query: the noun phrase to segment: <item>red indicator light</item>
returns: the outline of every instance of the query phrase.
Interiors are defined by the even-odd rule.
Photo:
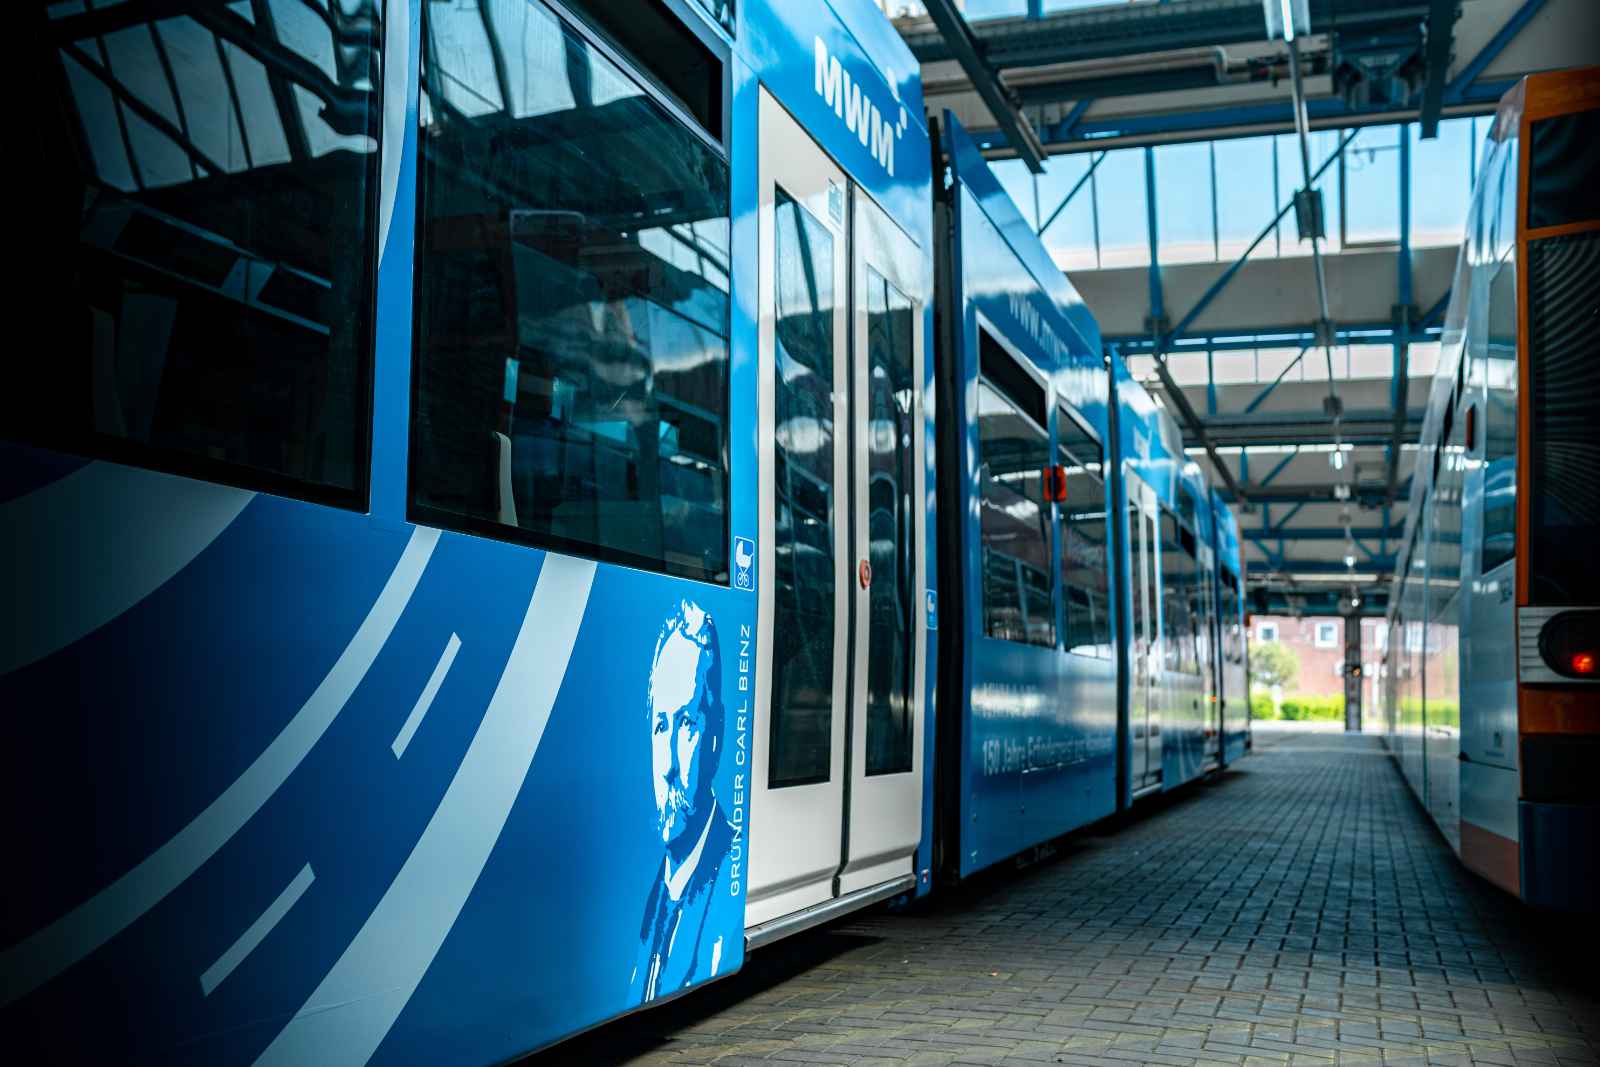
[[[1596,673],[1597,662],[1595,654],[1588,652],[1580,652],[1573,655],[1571,662],[1573,672],[1580,675],[1592,675]]]

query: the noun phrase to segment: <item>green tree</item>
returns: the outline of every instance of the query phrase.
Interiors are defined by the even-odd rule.
[[[1251,649],[1249,663],[1252,680],[1255,684],[1271,689],[1292,689],[1298,681],[1300,666],[1298,657],[1294,651],[1279,642],[1273,641],[1256,645]]]

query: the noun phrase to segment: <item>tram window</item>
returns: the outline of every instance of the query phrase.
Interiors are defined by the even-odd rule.
[[[729,171],[725,158],[587,38],[536,0],[495,0],[477,8],[424,4],[420,213],[418,244],[413,506],[419,518],[695,579],[728,581],[727,453],[729,278]]]
[[[774,295],[776,360],[783,369],[774,379],[774,599],[769,788],[824,782],[830,775],[836,623],[835,607],[836,529],[842,521],[834,488],[835,446],[833,386],[839,376],[835,361],[834,311],[844,294],[834,292],[833,271],[814,267],[834,262],[834,233],[779,187],[774,204]]]
[[[1480,573],[1486,573],[1515,556],[1516,522],[1515,495],[1518,375],[1516,357],[1516,291],[1515,256],[1508,255],[1500,265],[1489,289],[1484,370],[1486,393],[1483,436],[1485,478],[1483,499]]]
[[[1195,623],[1190,610],[1191,597],[1198,578],[1198,567],[1193,548],[1193,537],[1179,525],[1176,517],[1162,505],[1160,518],[1161,546],[1162,629],[1164,664],[1168,671],[1198,675],[1200,671],[1195,641]]]
[[[662,0],[566,0],[581,9],[585,17],[642,64],[646,71],[716,140],[723,141],[723,63],[705,47],[685,22],[666,9]],[[696,0],[706,10],[732,30],[733,4],[728,0]],[[490,9],[519,7],[528,0],[479,0],[490,4]]]
[[[1057,409],[1058,461],[1067,471],[1066,501],[1060,506],[1061,562],[1065,647],[1069,652],[1105,659],[1111,658],[1109,569],[1107,508],[1102,477],[1103,451],[1100,444],[1063,405]]]
[[[916,566],[915,509],[921,505],[914,492],[916,482],[914,404],[915,388],[913,339],[915,307],[912,301],[871,268],[866,269],[868,414],[869,544],[871,559],[866,699],[866,774],[906,773],[913,768],[915,585]]]
[[[1600,603],[1600,575],[1588,554],[1600,537],[1600,486],[1594,474],[1600,467],[1600,421],[1593,416],[1593,382],[1596,339],[1592,326],[1596,293],[1600,291],[1600,232],[1593,231],[1546,238],[1528,244],[1528,371],[1530,395],[1527,399],[1529,458],[1529,598],[1532,603],[1552,606]]]
[[[1045,646],[1056,644],[1049,550],[1048,513],[1044,506],[1043,469],[1049,462],[1049,443],[1045,429],[985,378],[978,382],[980,535],[985,633],[990,637]],[[998,343],[980,329],[980,345],[996,350],[989,358],[1010,359]]]
[[[50,100],[23,109],[35,122],[18,202],[43,213],[46,238],[30,242],[21,307],[51,330],[48,358],[28,360],[29,385],[13,382],[0,401],[0,433],[39,445],[352,507],[365,504],[367,469],[381,27],[377,13],[350,21],[336,42],[325,20],[254,19],[239,5],[204,5],[191,17],[165,4],[134,0],[109,11],[50,4],[37,46]]]
[[[1041,384],[1032,377],[1004,347],[984,330],[980,328],[980,372],[993,388],[1003,395],[1024,414],[1041,427],[1047,424],[1045,393]]]
[[[1243,664],[1244,654],[1242,624],[1240,616],[1240,592],[1237,579],[1230,569],[1223,565],[1220,574],[1222,591],[1221,598],[1222,628],[1222,651],[1225,661],[1236,664]]]
[[[1591,109],[1543,119],[1532,123],[1528,191],[1528,229],[1588,221],[1597,217],[1592,178],[1600,169],[1600,110]]]

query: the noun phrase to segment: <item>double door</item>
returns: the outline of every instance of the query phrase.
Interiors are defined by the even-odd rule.
[[[1125,466],[1125,484],[1127,488],[1130,561],[1133,608],[1130,631],[1129,741],[1130,747],[1130,791],[1135,796],[1159,787],[1162,780],[1161,694],[1162,662],[1158,613],[1161,594],[1159,511],[1153,489]]]
[[[921,824],[926,625],[923,361],[922,253],[764,90],[760,100],[759,309],[760,616],[762,629],[756,672],[756,742],[752,756],[750,867],[745,919],[753,940],[910,887]]]
[[[1200,542],[1197,551],[1198,570],[1193,601],[1196,609],[1192,620],[1198,654],[1197,658],[1201,679],[1199,710],[1201,714],[1202,766],[1207,769],[1219,767],[1222,761],[1222,701],[1216,589],[1218,580],[1216,554],[1213,546]]]

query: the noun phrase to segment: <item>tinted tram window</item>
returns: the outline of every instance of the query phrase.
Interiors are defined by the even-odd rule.
[[[913,763],[913,644],[915,597],[915,508],[922,505],[913,495],[916,475],[914,441],[913,303],[869,267],[867,271],[867,454],[871,575],[867,661],[867,775],[911,771]]]
[[[488,0],[478,5],[425,3],[413,469],[413,508],[424,519],[692,578],[725,582],[728,571],[726,421],[728,405],[729,177],[723,157],[576,29],[533,0]]]
[[[1060,506],[1061,526],[1061,579],[1066,649],[1071,652],[1103,659],[1111,659],[1109,566],[1107,508],[1103,480],[1103,451],[1100,445],[1064,406],[1057,411],[1058,462],[1067,470],[1066,502]]]
[[[1483,432],[1484,466],[1480,573],[1485,573],[1514,557],[1516,548],[1515,494],[1518,374],[1516,358],[1516,257],[1508,255],[1501,263],[1489,289],[1483,376],[1487,385]]]
[[[1237,579],[1230,569],[1225,566],[1220,570],[1221,592],[1220,603],[1223,659],[1228,663],[1239,664],[1244,663],[1244,640],[1241,616],[1241,596]]]
[[[1548,227],[1590,220],[1600,216],[1600,203],[1596,202],[1594,182],[1600,171],[1600,110],[1593,109],[1536,121],[1531,124],[1528,199],[1528,229]]]
[[[1194,554],[1193,539],[1180,525],[1175,516],[1162,504],[1160,518],[1160,573],[1163,653],[1165,669],[1190,674],[1200,674],[1196,648],[1195,623],[1191,610],[1191,600],[1198,577],[1198,565]]]
[[[1043,469],[1049,462],[1049,440],[1044,427],[1024,413],[1024,409],[984,378],[978,382],[980,533],[985,634],[991,637],[1045,646],[1055,645],[1055,627],[1049,549],[1049,513],[1044,506]],[[984,346],[986,359],[1011,360],[1002,347],[980,329],[980,344]]]
[[[834,312],[839,295],[833,291],[834,238],[827,227],[779,188],[775,205],[775,284],[776,320],[775,430],[774,627],[769,786],[774,787],[825,781],[830,774],[835,648],[836,533],[834,388],[836,383]]]
[[[1593,565],[1594,545],[1600,541],[1600,424],[1594,412],[1595,379],[1600,353],[1600,232],[1593,231],[1529,242],[1528,329],[1530,448],[1530,597],[1533,604],[1582,605],[1600,603],[1600,570]]]
[[[703,46],[688,25],[669,10],[661,0],[575,0],[587,18],[630,55],[640,58],[653,76],[714,140],[723,141],[723,64]],[[726,18],[725,26],[732,31],[732,4],[725,0],[696,0],[715,17]],[[488,0],[502,5],[509,0]]]
[[[381,4],[342,5],[330,12],[305,4],[161,4],[131,0],[117,5],[50,4],[40,27],[47,102],[21,112],[36,117],[16,202],[43,213],[44,239],[29,242],[23,308],[52,331],[49,358],[30,360],[28,387],[12,382],[0,404],[0,432],[43,445],[351,506],[365,504],[380,76]]]
[[[1137,684],[1142,684],[1150,665],[1151,641],[1155,635],[1154,609],[1150,602],[1153,592],[1150,555],[1156,548],[1149,543],[1148,519],[1138,503],[1145,491],[1143,483],[1126,463],[1122,469],[1125,479],[1125,528],[1127,535],[1131,605],[1126,640],[1129,651],[1129,661]]]

